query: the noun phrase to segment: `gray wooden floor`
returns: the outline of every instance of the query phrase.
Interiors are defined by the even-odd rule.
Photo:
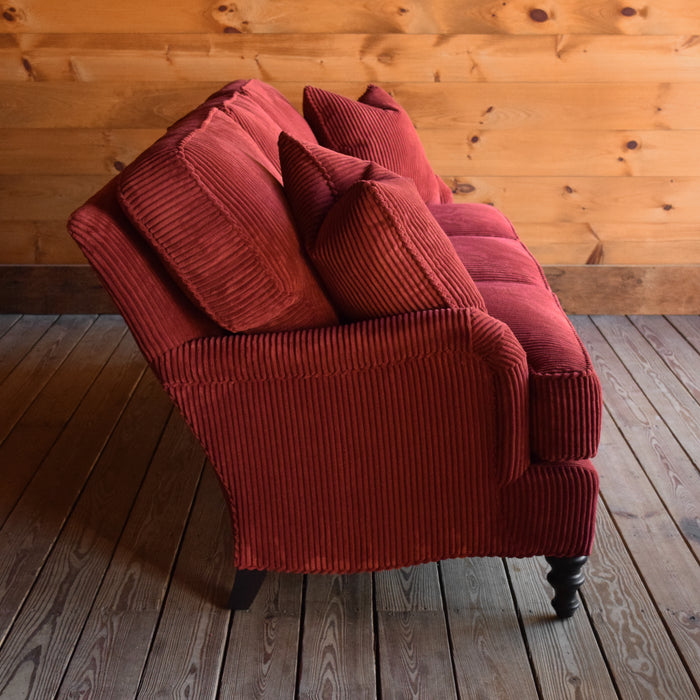
[[[697,698],[700,681],[700,317],[574,317],[574,323],[592,355],[604,385],[606,414],[598,465],[602,490],[595,552],[588,565],[582,607],[571,621],[553,619],[543,561],[484,559],[450,561],[400,571],[351,576],[270,576],[251,611],[232,614],[223,606],[234,575],[228,554],[232,540],[221,494],[202,453],[141,358],[120,317],[107,316],[0,316],[0,698],[318,698],[593,698]]]

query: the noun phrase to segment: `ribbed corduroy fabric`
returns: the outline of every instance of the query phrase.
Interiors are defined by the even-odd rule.
[[[503,516],[499,509],[503,483],[523,476],[528,463],[526,425],[527,380],[524,354],[508,329],[481,311],[431,311],[324,329],[195,341],[168,353],[158,366],[166,386],[208,451],[227,493],[236,532],[236,563],[239,567],[312,572],[345,572],[397,567],[440,558],[473,554],[519,554],[519,550],[505,551]]]
[[[357,181],[371,176],[377,169],[370,162],[342,154],[315,144],[301,142],[283,131],[279,137],[279,155],[285,193],[291,209],[299,236],[306,247],[313,246],[322,222],[335,201]]]
[[[588,460],[555,463],[542,462],[532,464],[521,478],[507,485],[503,492],[503,524],[508,548],[518,552],[517,556],[527,556],[542,555],[564,557],[590,554],[594,536],[598,489],[598,474]]]
[[[386,316],[412,311],[442,308],[485,308],[480,294],[449,240],[430,214],[410,180],[395,175],[380,181],[358,181],[331,208],[321,226],[317,239],[307,252],[335,307],[343,317],[356,320]]]
[[[547,287],[519,282],[489,281],[482,279],[477,282],[485,301],[489,313],[509,326],[527,354],[530,377],[530,436],[532,452],[541,459],[553,461],[587,459],[595,455],[599,443],[602,417],[602,403],[600,383],[587,352],[555,296]],[[468,251],[464,259],[468,261]]]
[[[236,81],[225,86],[206,100],[204,106],[221,108],[248,133],[279,173],[279,157],[277,140],[280,132],[284,130],[295,138],[308,143],[315,143],[316,139],[309,125],[305,120],[279,91],[271,86],[256,79]]]
[[[74,213],[68,223],[68,229],[95,270],[123,316],[147,360],[152,363],[165,352],[195,338],[223,335],[223,331],[191,302],[180,290],[154,253],[126,218],[117,201],[117,177]]]
[[[556,301],[511,241],[475,242],[471,265],[487,293],[490,315],[477,309],[421,311],[348,324],[288,331],[230,335],[208,318],[175,283],[163,263],[123,214],[116,199],[118,177],[73,215],[68,227],[114,299],[151,364],[206,449],[223,484],[234,527],[235,564],[240,568],[314,572],[348,572],[389,568],[459,556],[588,555],[594,530],[598,478],[590,462],[574,460],[596,447],[601,391],[585,351]],[[168,131],[175,167],[152,151],[141,158],[152,167],[150,176],[163,193],[162,208],[171,213],[179,196],[186,204],[172,225],[174,251],[198,257],[204,252],[195,247],[203,223],[230,221],[220,195],[211,197],[212,217],[205,216],[186,188],[201,185],[200,172],[225,194],[238,185],[226,181],[233,176],[254,190],[272,183],[256,208],[248,202],[235,214],[253,241],[232,253],[232,270],[254,269],[261,251],[276,274],[290,262],[285,242],[269,245],[266,214],[280,205],[289,219],[277,181],[276,164],[250,139],[237,170],[232,170],[224,137],[190,153],[184,144],[216,108],[215,122],[226,119],[225,106],[249,81],[230,84]],[[484,205],[443,205],[435,214],[450,235],[518,239],[504,216]],[[222,280],[225,254],[204,248],[211,259],[210,280]],[[268,114],[289,109],[261,83],[258,99],[268,99]],[[143,199],[143,223],[150,223],[152,202]],[[488,258],[505,269],[489,279]],[[536,453],[553,461],[531,463],[531,440]],[[455,238],[455,248],[466,262],[470,252]],[[264,304],[277,299],[262,282]],[[294,127],[286,129],[303,141],[309,136]],[[168,193],[165,173],[172,175]]]
[[[370,85],[358,101],[318,88],[307,86],[304,91],[303,110],[305,118],[311,126],[320,144],[339,152],[362,159],[376,162],[395,173],[413,180],[424,202],[435,203],[450,201],[451,193],[444,183],[440,184],[428,160],[417,133],[407,113],[386,91],[375,85]]]
[[[194,115],[187,133],[180,128],[171,130],[123,171],[119,183],[120,201],[128,215],[187,293],[221,326],[231,331],[259,331],[322,326],[337,322],[337,318],[303,256],[278,178],[277,170],[243,129],[222,111],[214,108]]]
[[[441,227],[448,236],[468,236],[472,235],[514,239],[520,240],[512,224],[499,210],[492,206],[481,203],[449,203],[447,204],[428,204],[429,209]]]

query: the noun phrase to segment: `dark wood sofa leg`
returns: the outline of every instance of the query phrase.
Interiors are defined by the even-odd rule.
[[[581,570],[589,557],[583,556],[565,558],[553,557],[545,557],[551,568],[547,576],[547,580],[554,589],[555,593],[552,603],[553,608],[560,619],[570,618],[580,605],[577,592],[585,580]]]
[[[232,610],[247,610],[252,604],[265,579],[266,571],[254,570],[238,570],[235,577],[234,583],[229,600],[229,608]]]

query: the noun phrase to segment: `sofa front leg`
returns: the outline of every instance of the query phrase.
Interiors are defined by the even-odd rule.
[[[554,589],[555,593],[552,603],[553,608],[560,619],[568,618],[572,616],[580,604],[577,594],[578,590],[584,582],[585,578],[581,570],[588,558],[587,556],[561,558],[557,557],[544,557],[552,568],[547,575],[547,580]]]
[[[234,584],[229,599],[229,609],[234,610],[245,610],[249,609],[256,597],[264,581],[266,575],[266,571],[252,570],[238,570],[235,576]]]

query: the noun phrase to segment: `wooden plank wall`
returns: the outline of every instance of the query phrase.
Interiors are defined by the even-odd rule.
[[[433,165],[462,201],[492,202],[507,214],[565,297],[572,312],[698,312],[700,255],[700,5],[694,0],[501,0],[400,0],[370,3],[365,0],[215,0],[122,0],[117,3],[105,0],[5,0],[1,3],[0,68],[0,265],[65,265],[85,262],[65,231],[66,216],[161,133],[166,126],[228,80],[251,76],[273,83],[300,108],[302,86],[308,82],[357,98],[369,81],[389,89],[411,114]]]

